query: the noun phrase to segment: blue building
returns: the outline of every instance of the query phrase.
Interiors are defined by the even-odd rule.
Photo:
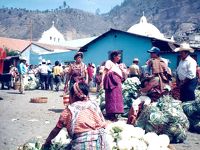
[[[39,43],[37,42],[33,42],[25,48],[21,53],[21,56],[25,57],[27,59],[27,63],[29,64],[38,65],[41,61],[42,59],[49,60],[54,64],[54,62],[58,60],[59,61],[63,64],[65,63],[69,63],[73,61],[75,53],[77,53],[78,48],[72,48],[72,47],[52,45]]]
[[[174,52],[173,50],[180,45],[170,40],[159,39],[151,37],[144,36],[127,32],[122,31],[113,29],[110,29],[109,31],[103,34],[95,39],[89,43],[80,48],[79,52],[80,51],[84,52],[84,62],[87,63],[91,62],[97,64],[95,65],[99,65],[104,61],[108,60],[110,52],[114,50],[121,50],[122,54],[122,62],[129,66],[131,65],[134,58],[136,57],[140,60],[139,63],[140,66],[144,65],[146,62],[150,57],[149,53],[147,53],[147,49],[148,50],[153,46],[160,48],[161,52],[161,54],[160,52],[161,57],[168,59],[170,63],[169,62],[169,67],[173,70],[175,70],[179,62],[180,58],[179,59],[179,54]],[[195,52],[190,55],[194,57],[198,64],[200,64],[200,53],[199,49],[195,48]]]

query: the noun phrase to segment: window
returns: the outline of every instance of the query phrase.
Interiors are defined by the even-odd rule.
[[[52,37],[50,35],[50,40],[52,40]]]

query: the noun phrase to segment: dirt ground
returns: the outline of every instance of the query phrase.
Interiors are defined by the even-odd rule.
[[[42,140],[46,138],[53,127],[55,126],[60,114],[64,107],[61,95],[62,95],[62,92],[46,91],[41,90],[27,91],[23,94],[19,94],[17,90],[0,90],[0,150],[16,150],[18,146],[23,144],[33,137],[42,137]],[[173,144],[177,150],[200,150],[200,134],[192,133],[188,132],[188,138],[184,143],[180,144]],[[30,103],[30,99],[34,97],[40,97],[43,96],[48,97],[48,102],[40,104],[36,103]]]

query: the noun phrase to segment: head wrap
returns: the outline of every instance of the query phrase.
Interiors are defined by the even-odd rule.
[[[74,60],[76,60],[76,58],[80,56],[82,59],[83,57],[83,53],[81,52],[77,52],[74,57]]]
[[[79,87],[79,82],[75,82],[77,83],[74,83],[73,87],[74,89],[75,95],[82,100],[87,100],[87,97]]]

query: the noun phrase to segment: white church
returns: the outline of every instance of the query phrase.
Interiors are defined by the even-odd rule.
[[[54,24],[54,20],[52,23],[53,23],[50,29],[47,30],[42,33],[42,37],[37,41],[40,43],[42,43],[54,45],[65,45],[66,42],[64,37],[61,32],[58,31]]]

